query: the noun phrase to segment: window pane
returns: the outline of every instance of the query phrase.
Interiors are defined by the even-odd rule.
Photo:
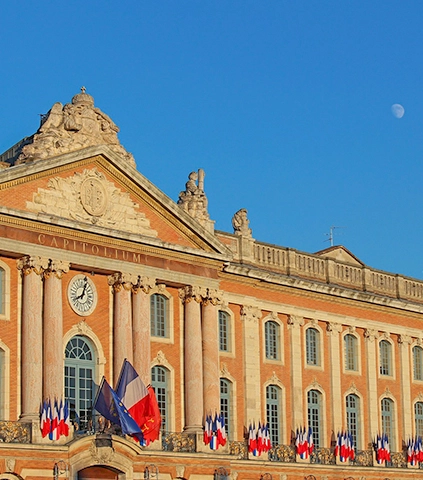
[[[390,445],[391,451],[395,451],[394,425],[394,403],[391,399],[385,398],[381,401],[382,428],[382,432],[387,435]]]
[[[423,358],[423,350],[420,346],[415,346],[413,349],[413,359],[414,379],[417,380],[423,380],[423,370],[422,366]]]
[[[380,374],[383,375],[392,375],[391,358],[391,345],[388,341],[384,340],[382,340],[379,345],[380,359]]]
[[[352,436],[356,449],[360,449],[360,426],[359,422],[360,416],[360,407],[359,396],[351,394],[346,397],[346,403],[347,425],[347,429]]]
[[[281,440],[281,419],[280,415],[281,407],[281,390],[278,386],[272,385],[266,386],[266,420],[269,426],[272,445],[276,445],[280,444]]]
[[[316,447],[321,447],[320,429],[322,428],[321,405],[321,392],[314,390],[310,390],[307,395],[308,407],[308,426],[311,427],[313,435],[313,440]]]
[[[229,352],[230,350],[230,315],[225,312],[219,310],[219,347],[220,351],[224,351]]]
[[[159,366],[152,367],[151,376],[152,380],[151,384],[154,389],[159,408],[160,413],[161,417],[161,431],[168,431],[169,426],[168,411],[168,370],[164,368]]]
[[[220,379],[220,412],[223,416],[225,421],[225,426],[227,437],[231,439],[231,414],[230,416],[231,410],[231,384],[228,380],[224,379]]]
[[[158,337],[168,337],[167,326],[167,298],[162,295],[157,294],[153,294],[150,298],[151,320],[151,335]]]
[[[312,328],[308,328],[306,331],[306,359],[308,365],[320,365],[319,350],[320,346],[319,344],[320,338],[320,334],[316,329]]]
[[[358,371],[358,364],[357,339],[354,335],[348,334],[344,337],[345,357],[345,370]]]
[[[275,322],[269,321],[265,323],[265,348],[266,358],[270,359],[275,360],[279,359],[279,325]]]
[[[416,402],[414,409],[415,417],[415,428],[416,436],[419,436],[423,437],[423,402]]]

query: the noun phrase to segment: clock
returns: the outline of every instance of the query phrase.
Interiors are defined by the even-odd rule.
[[[79,274],[72,278],[68,287],[68,299],[71,307],[79,316],[89,316],[94,310],[97,303],[97,295],[94,283],[85,275]]]

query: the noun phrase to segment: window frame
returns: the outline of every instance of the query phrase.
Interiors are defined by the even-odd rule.
[[[219,382],[220,387],[219,393],[220,397],[220,413],[224,416],[225,422],[225,428],[226,434],[228,439],[231,440],[233,436],[233,382],[227,378],[223,377],[220,377]],[[222,392],[222,386],[225,386],[227,390],[226,392]]]
[[[308,368],[322,368],[323,364],[322,337],[320,329],[315,325],[311,325],[306,328],[304,333],[305,337],[305,366]],[[313,331],[314,338],[311,337]]]
[[[391,398],[386,396],[381,398],[380,403],[380,412],[381,430],[382,434],[387,434],[390,448],[391,452],[396,452],[396,414],[395,401]],[[389,409],[384,408],[389,404]]]
[[[354,446],[356,450],[361,450],[361,434],[362,430],[361,425],[361,400],[360,396],[355,393],[348,393],[345,397],[345,404],[346,422],[347,430],[351,433],[354,442]],[[352,398],[357,404],[353,407],[349,404]]]
[[[317,448],[323,446],[324,442],[324,408],[323,401],[324,403],[323,393],[319,390],[315,388],[311,388],[306,392],[307,408],[307,426],[312,428],[314,446]],[[317,403],[312,403],[310,397],[312,393],[317,399]]]
[[[359,338],[353,333],[348,332],[343,336],[344,356],[344,372],[349,373],[359,373],[360,371]]]
[[[279,323],[273,319],[269,319],[264,321],[264,340],[265,346],[264,351],[265,359],[269,361],[281,361],[281,327]]]
[[[413,369],[413,380],[418,382],[423,381],[423,348],[419,345],[415,345],[412,347]],[[416,353],[419,352],[418,354]],[[421,358],[416,358],[419,357]],[[418,376],[417,374],[418,371]]]
[[[379,342],[379,376],[384,377],[393,377],[393,360],[394,362],[393,353],[393,348],[392,344],[389,340],[385,339],[381,339]]]
[[[151,367],[151,385],[154,389],[161,417],[161,423],[160,432],[171,432],[171,400],[170,393],[171,377],[171,373],[169,369],[164,365],[156,364]],[[154,371],[158,370],[156,371],[162,370],[164,373],[165,379],[164,383],[157,380],[154,380]],[[161,397],[164,392],[164,406],[160,406],[162,401]],[[165,391],[160,393],[159,389],[163,389]]]
[[[269,432],[272,446],[283,444],[283,423],[282,412],[285,410],[282,408],[283,400],[283,390],[278,384],[271,383],[265,386],[265,391],[266,421],[269,426]],[[272,391],[276,393],[276,398],[270,398]]]

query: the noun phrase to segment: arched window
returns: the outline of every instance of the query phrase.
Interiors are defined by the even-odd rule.
[[[391,451],[395,451],[395,439],[394,435],[395,431],[394,418],[395,418],[394,413],[394,401],[388,398],[383,398],[381,401],[381,414],[382,432],[388,436],[389,443]]]
[[[231,332],[230,315],[223,311],[219,311],[219,347],[220,351],[229,352],[231,351]]]
[[[348,334],[344,336],[345,359],[345,370],[350,371],[358,371],[358,356],[357,339],[353,334]]]
[[[165,368],[161,366],[154,366],[151,371],[151,384],[154,389],[158,404],[160,412],[161,418],[161,430],[165,432],[169,431],[170,424],[169,423],[169,371]]]
[[[346,396],[346,405],[347,429],[352,436],[354,443],[355,449],[360,449],[360,400],[358,396],[354,394],[351,394]]]
[[[273,321],[267,321],[265,324],[265,353],[267,359],[276,360],[280,360],[280,352],[279,348],[280,340],[280,328],[279,324]]]
[[[321,447],[321,433],[323,430],[322,420],[323,422],[322,413],[322,394],[317,390],[309,390],[307,394],[308,426],[312,429],[314,445],[317,447]]]
[[[64,374],[65,388],[65,398],[69,401],[71,419],[78,423],[80,429],[83,430],[87,429],[92,418],[92,408],[95,386],[94,382],[95,374],[95,363],[94,352],[90,341],[85,337],[77,335],[70,339],[66,346],[65,353],[65,370]]]
[[[231,417],[231,409],[232,385],[230,381],[221,377],[220,382],[220,411],[224,418],[225,422],[225,427],[227,436],[230,440],[232,438]]]
[[[413,362],[414,380],[423,380],[423,350],[420,346],[416,346],[414,347],[413,348]]]
[[[268,385],[266,388],[266,420],[269,426],[270,434],[271,441],[272,445],[277,445],[281,443],[282,439],[282,420],[280,414],[282,410],[281,405],[281,389],[276,385]]]
[[[320,334],[318,330],[314,328],[308,328],[306,331],[306,361],[308,365],[312,365],[316,366],[320,365]]]
[[[151,335],[157,337],[162,337],[166,338],[169,337],[168,314],[168,299],[164,295],[158,294],[153,294],[150,298],[151,329]]]
[[[423,437],[423,402],[416,402],[414,406],[415,420],[415,432],[416,436],[420,436]]]
[[[392,347],[389,341],[385,340],[381,340],[379,344],[380,364],[380,374],[390,376],[392,375]]]

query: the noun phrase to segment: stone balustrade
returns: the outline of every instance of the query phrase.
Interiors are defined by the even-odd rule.
[[[252,264],[258,267],[263,267],[273,272],[332,285],[409,301],[423,303],[423,281],[381,271],[364,266],[353,265],[329,258],[323,257],[317,254],[310,254],[290,249],[253,241],[252,249],[253,253]]]

